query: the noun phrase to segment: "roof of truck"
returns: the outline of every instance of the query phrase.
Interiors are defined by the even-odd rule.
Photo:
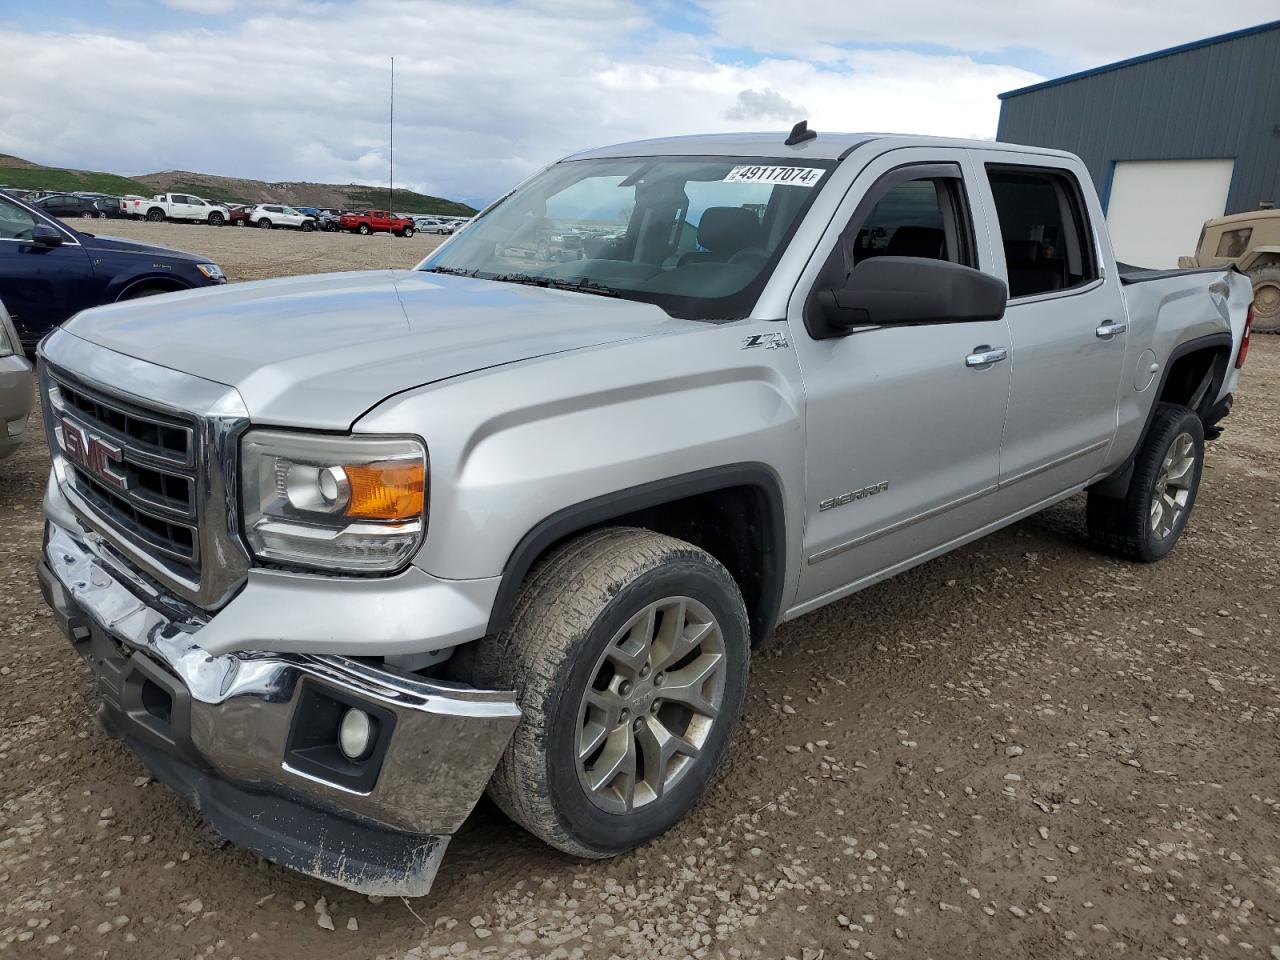
[[[662,138],[628,142],[585,150],[565,158],[571,160],[618,157],[649,156],[731,156],[835,160],[841,159],[854,149],[872,141],[892,142],[893,147],[922,146],[994,149],[1062,157],[1070,155],[1062,151],[986,140],[946,138],[917,135],[877,133],[832,133],[820,131],[816,137],[792,146],[785,145],[789,132],[782,130],[765,132],[709,134]]]

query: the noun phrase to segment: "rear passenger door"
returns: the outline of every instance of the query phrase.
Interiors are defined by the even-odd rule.
[[[870,161],[854,181],[801,278],[787,313],[803,377],[806,400],[806,506],[803,538],[805,559],[796,600],[802,608],[828,601],[903,567],[984,526],[998,475],[998,452],[1009,388],[1009,334],[1004,320],[861,327],[841,337],[816,339],[806,325],[804,311],[815,292],[846,276],[854,265],[874,256],[937,258],[994,273],[990,252],[975,230],[963,150],[909,148],[890,151]],[[978,365],[967,359],[980,353],[994,358]]]
[[[1119,390],[1128,338],[1127,321],[1118,276],[1107,276],[1093,223],[1102,221],[1094,194],[1081,188],[1088,176],[1081,165],[1046,165],[1043,157],[978,152],[985,175],[980,184],[996,257],[1001,259],[1011,292],[1006,315],[1012,340],[1010,405],[1001,445],[997,516],[1005,517],[1039,504],[1094,477],[1103,465],[1116,430]]]

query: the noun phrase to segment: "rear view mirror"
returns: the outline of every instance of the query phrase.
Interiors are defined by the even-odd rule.
[[[37,246],[50,247],[60,246],[64,241],[63,235],[52,227],[46,224],[36,224],[32,231],[31,241]]]
[[[867,259],[856,265],[842,288],[819,291],[816,299],[826,328],[825,336],[839,336],[856,327],[869,326],[995,321],[1003,317],[1008,296],[1005,282],[975,269],[946,261],[911,257],[880,256]]]

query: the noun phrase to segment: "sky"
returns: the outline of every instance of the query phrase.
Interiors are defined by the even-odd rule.
[[[395,184],[480,205],[560,156],[589,147],[647,137],[742,130],[785,130],[802,118],[815,128],[993,138],[999,113],[998,93],[1075,71],[1267,21],[1277,16],[1276,0],[1240,0],[1221,6],[1197,0],[954,0],[684,0],[0,0],[0,151],[45,164],[132,174],[178,169],[269,180],[386,184],[388,173],[388,98],[391,57],[395,57]]]

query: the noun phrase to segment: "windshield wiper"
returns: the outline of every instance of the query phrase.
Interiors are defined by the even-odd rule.
[[[563,290],[616,298],[622,296],[618,290],[584,278],[577,281],[520,273],[498,275],[488,278],[496,281],[536,286],[551,289]]]
[[[436,273],[453,276],[470,277],[475,277],[479,274],[477,270],[466,270],[459,268],[437,266],[424,269],[422,272]]]

